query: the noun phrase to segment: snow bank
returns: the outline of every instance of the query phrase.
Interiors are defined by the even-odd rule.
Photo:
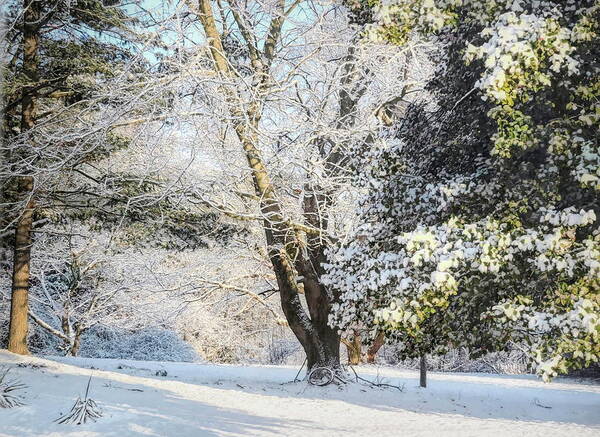
[[[524,435],[533,436],[600,435],[600,386],[563,379],[546,385],[532,376],[520,376],[431,373],[427,390],[418,388],[418,372],[385,368],[367,367],[359,370],[362,377],[404,386],[404,391],[375,389],[356,384],[340,387],[319,388],[291,382],[298,368],[278,366],[234,366],[104,359],[52,357],[45,358],[23,357],[0,350],[0,366],[10,366],[12,377],[17,377],[29,386],[23,393],[24,407],[0,411],[0,436],[179,436],[321,436],[408,435],[413,436]],[[83,394],[89,375],[93,376],[90,393],[105,414],[97,422],[84,425],[60,425],[52,421],[68,411],[77,396]]]

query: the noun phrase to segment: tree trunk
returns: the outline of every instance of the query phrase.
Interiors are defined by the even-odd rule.
[[[77,356],[80,348],[81,342],[81,332],[78,332],[75,336],[71,345],[68,351],[68,355],[73,356]]]
[[[369,348],[367,352],[367,362],[370,363],[374,363],[375,361],[375,357],[379,350],[383,345],[385,342],[385,336],[383,332],[379,332],[374,340],[372,344]]]
[[[20,354],[28,354],[27,340],[28,320],[28,297],[30,277],[30,266],[32,237],[31,238],[34,209],[33,193],[34,181],[32,176],[22,176],[18,185],[20,194],[26,202],[25,208],[17,221],[15,233],[13,267],[11,308],[8,350]],[[39,2],[32,0],[24,0],[23,52],[23,69],[29,84],[23,88],[22,105],[21,134],[24,134],[34,126],[36,97],[33,85],[38,81],[38,49],[39,43],[38,24],[40,17]]]
[[[420,386],[424,388],[426,388],[427,384],[426,380],[427,374],[427,370],[426,357],[427,356],[423,355],[420,358]]]
[[[322,284],[321,278],[325,273],[323,265],[327,260],[325,253],[327,241],[321,234],[306,234],[306,246],[295,254],[295,267],[303,279],[306,300],[309,310],[311,320],[319,336],[325,344],[330,367],[340,367],[339,351],[341,338],[336,329],[329,326],[329,316],[331,312],[331,307],[338,297]],[[306,183],[303,201],[303,212],[305,223],[313,229],[326,230],[328,226],[326,210],[330,204],[330,196],[317,186]]]
[[[30,200],[27,205],[26,209],[18,219],[14,245],[13,272],[11,307],[8,350],[15,353],[25,355],[29,353],[27,345],[28,319],[28,296],[30,272],[31,233],[33,210],[32,200]],[[25,188],[31,190],[33,185],[29,178],[25,178],[24,182]]]
[[[236,121],[233,126],[245,154],[252,176],[256,195],[260,200],[260,209],[264,219],[264,229],[269,255],[277,280],[281,301],[281,306],[290,327],[306,352],[308,371],[316,367],[340,367],[339,352],[340,338],[336,330],[328,326],[328,319],[332,300],[330,294],[320,281],[321,268],[320,263],[324,258],[324,249],[322,245],[316,246],[312,253],[306,256],[302,253],[298,237],[285,218],[267,169],[259,151],[257,133],[262,113],[262,103],[257,99],[244,107],[239,104],[242,100],[235,89],[223,87],[233,117]],[[269,70],[283,25],[285,2],[281,0],[277,4],[277,10],[271,21],[263,49],[262,58],[253,59],[252,63],[260,80],[253,91],[260,96],[268,94]],[[198,7],[191,6],[197,14],[205,32],[216,70],[220,74],[227,77],[232,75],[225,54],[209,0],[198,0]],[[306,314],[301,302],[298,281],[299,272],[304,278],[304,293],[310,316]]]
[[[316,294],[314,289],[311,289],[312,285],[304,284],[304,293],[310,313],[310,318],[306,313],[301,302],[297,282],[297,275],[286,252],[283,249],[270,257],[276,274],[281,301],[281,306],[290,327],[301,344],[307,356],[307,371],[310,372],[313,368],[320,367],[340,368],[339,350],[340,346],[340,337],[335,329],[330,328],[327,322],[329,311],[329,304],[320,294]],[[267,240],[272,241],[271,233],[267,232]]]
[[[362,346],[361,337],[358,331],[354,330],[352,340],[348,340],[344,341],[345,346],[346,345],[348,357],[348,364],[353,365],[360,365],[361,361]]]

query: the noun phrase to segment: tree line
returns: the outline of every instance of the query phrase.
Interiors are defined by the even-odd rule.
[[[466,346],[476,355],[515,346],[527,353],[536,372],[548,378],[598,361],[600,326],[600,273],[598,103],[598,6],[595,1],[539,2],[532,4],[510,0],[495,3],[418,0],[388,3],[353,1],[330,5],[307,1],[254,2],[191,0],[150,8],[143,2],[99,1],[72,2],[29,0],[7,4],[4,37],[9,43],[3,56],[4,120],[1,179],[3,269],[11,275],[9,350],[26,354],[28,319],[65,341],[71,353],[77,353],[81,334],[143,286],[110,266],[112,259],[132,251],[165,250],[176,260],[204,248],[225,248],[252,256],[261,266],[260,290],[253,290],[248,275],[227,281],[204,277],[190,286],[179,278],[172,283],[153,275],[161,290],[178,288],[185,301],[205,299],[207,290],[218,288],[243,295],[290,329],[306,354],[308,369],[326,367],[341,371],[340,344],[346,345],[350,362],[372,361],[385,340],[398,343],[401,357],[420,357]],[[66,248],[58,257],[49,255],[38,242],[62,239]],[[43,318],[27,302],[33,291],[55,316]],[[278,295],[283,319],[268,301]],[[30,263],[37,246],[40,253],[37,269]]]

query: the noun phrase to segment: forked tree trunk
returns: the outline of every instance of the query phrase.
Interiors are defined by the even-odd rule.
[[[325,254],[326,244],[322,235],[318,234],[306,234],[306,246],[295,254],[295,268],[302,277],[307,305],[312,323],[325,349],[327,357],[325,361],[325,365],[336,368],[340,366],[339,348],[341,338],[336,329],[331,327],[328,322],[332,304],[339,298],[333,292],[322,284],[321,278],[325,273],[323,266],[327,259]],[[317,186],[306,183],[303,201],[303,212],[305,223],[314,229],[325,230],[328,226],[326,210],[330,204],[330,197]]]
[[[30,265],[32,240],[31,236],[34,210],[35,205],[32,197],[34,185],[33,176],[22,176],[18,182],[19,194],[27,203],[24,210],[17,220],[14,243],[11,308],[8,350],[20,354],[28,354],[27,340],[28,322],[28,297],[30,278]],[[25,133],[34,126],[36,97],[34,89],[34,85],[38,78],[38,52],[39,40],[38,25],[40,17],[39,2],[32,0],[24,0],[23,48],[23,69],[29,84],[23,88],[22,104],[21,134]]]
[[[309,372],[314,368],[321,367],[340,368],[339,352],[340,344],[340,337],[335,329],[327,325],[331,302],[327,297],[327,291],[322,284],[304,280],[304,293],[309,311],[309,316],[305,311],[300,300],[300,293],[298,287],[298,274],[291,262],[291,256],[283,249],[277,250],[271,229],[266,229],[268,245],[272,248],[270,252],[271,260],[277,279],[282,309],[290,327],[301,344],[307,356],[307,368]],[[296,254],[295,258],[300,258],[300,254]]]
[[[358,330],[353,330],[352,338],[350,339],[346,338],[341,340],[346,347],[348,358],[348,363],[351,365],[358,365],[363,361],[362,348],[362,339]],[[375,357],[385,341],[385,337],[383,332],[379,332],[368,349],[366,355],[366,363],[375,363]]]

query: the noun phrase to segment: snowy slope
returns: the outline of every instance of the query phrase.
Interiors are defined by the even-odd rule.
[[[11,409],[0,409],[0,436],[232,436],[249,435],[272,436],[480,436],[484,435],[571,436],[600,436],[600,386],[561,380],[548,384],[528,376],[514,376],[459,374],[431,374],[427,390],[418,387],[418,376],[415,372],[373,367],[360,370],[362,377],[405,386],[403,390],[369,388],[355,383],[341,388],[333,387],[319,388],[300,383],[290,383],[298,369],[272,366],[223,366],[183,363],[142,362],[119,360],[52,357],[46,358],[22,357],[0,350],[0,366],[11,366],[11,377],[18,377],[29,386],[22,394],[27,406]],[[102,408],[104,416],[95,423],[80,425],[60,425],[52,421],[69,410],[78,394],[83,394],[89,375],[93,375],[90,395]],[[165,370],[168,376],[156,376],[157,370]]]

